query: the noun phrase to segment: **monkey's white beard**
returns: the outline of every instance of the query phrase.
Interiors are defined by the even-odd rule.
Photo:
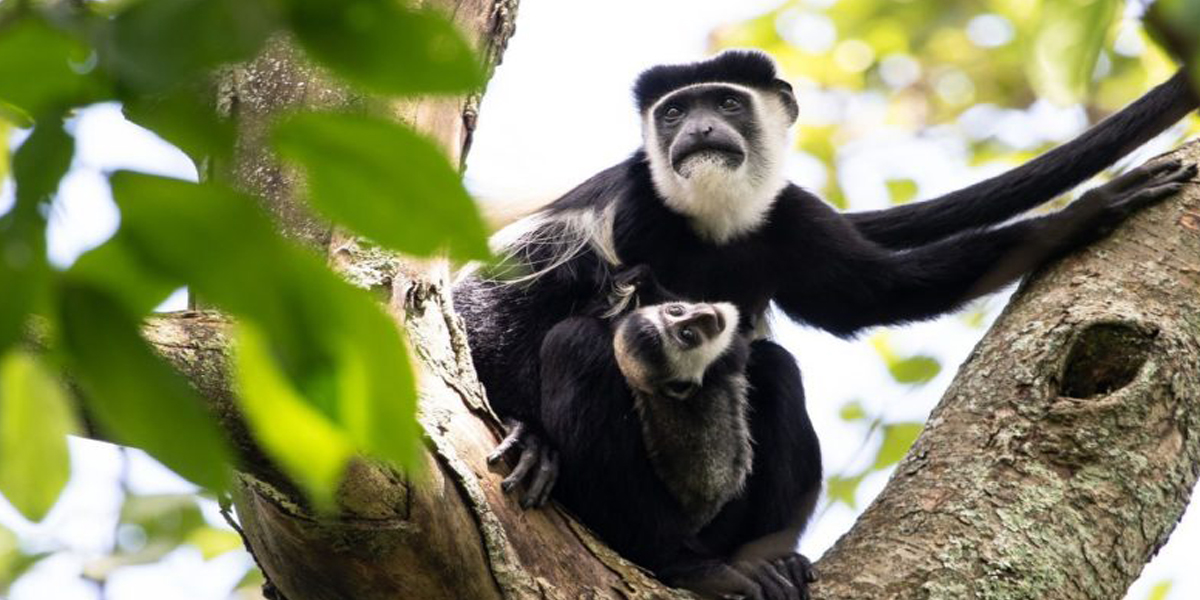
[[[746,165],[755,158],[749,158],[739,167],[730,170],[722,157],[706,153],[687,158],[681,166],[682,173],[676,173],[666,162],[650,158],[652,178],[656,188],[668,207],[691,218],[694,229],[702,236],[720,245],[758,228],[765,219],[776,197],[785,184],[783,176],[775,165],[763,165],[766,172],[756,176]]]

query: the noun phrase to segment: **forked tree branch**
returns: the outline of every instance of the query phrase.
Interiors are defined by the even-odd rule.
[[[964,367],[888,486],[855,526],[818,565],[824,577],[815,592],[823,598],[1119,598],[1183,513],[1200,462],[1200,193],[1193,185],[1181,197],[1141,214],[1112,237],[1046,270],[1026,284]],[[241,475],[236,504],[250,549],[280,592],[291,600],[425,598],[683,598],[691,595],[667,589],[608,549],[556,507],[525,512],[499,490],[502,476],[485,465],[500,430],[474,374],[461,325],[451,310],[446,265],[405,262],[315,220],[297,198],[298,177],[275,164],[263,142],[263,124],[289,106],[355,102],[312,68],[300,63],[286,40],[276,40],[258,61],[227,74],[220,103],[242,123],[238,157],[228,176],[265,199],[287,233],[327,253],[331,264],[358,285],[378,291],[405,332],[421,364],[421,421],[426,432],[425,474],[414,481],[366,460],[355,462],[339,494],[340,515],[317,517],[296,501],[292,488],[258,450],[242,424],[227,385],[226,319],[208,312],[158,316],[146,325],[146,337],[206,394],[239,450]],[[459,162],[469,145],[479,97],[397,103],[394,114],[435,138]],[[498,61],[515,19],[515,0],[440,2],[493,65]],[[1200,146],[1185,148],[1189,160],[1200,158]]]

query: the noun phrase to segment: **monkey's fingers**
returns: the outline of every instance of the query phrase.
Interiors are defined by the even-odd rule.
[[[787,579],[781,575],[771,565],[763,565],[763,567],[755,570],[753,580],[760,585],[767,600],[800,600],[800,593],[798,588]]]
[[[530,436],[525,439],[523,443],[523,448],[517,465],[513,470],[508,477],[503,480],[501,488],[506,492],[510,491],[521,482],[524,481],[529,473],[538,462],[541,454],[541,442],[534,436]]]
[[[528,489],[522,502],[523,508],[537,508],[545,505],[557,479],[559,471],[559,456],[553,448],[546,446],[543,450],[543,455],[539,463],[533,480]]]
[[[784,568],[784,574],[795,582],[808,583],[816,582],[818,579],[818,574],[809,559],[803,555],[798,553],[794,553],[779,560],[779,564]]]
[[[738,568],[744,574],[760,589],[764,600],[801,600],[800,590],[776,570],[775,566],[768,562],[756,560],[752,562],[741,563]]]
[[[809,584],[817,580],[817,574],[810,561],[804,556],[798,553],[794,553],[776,560],[775,565],[780,574],[789,579],[800,591],[801,600],[806,600],[810,598]]]
[[[1183,164],[1178,158],[1144,165],[1134,168],[1111,181],[1106,187],[1115,192],[1125,191],[1133,188],[1158,178],[1165,174],[1178,170]]]
[[[1192,165],[1155,181],[1143,188],[1132,190],[1115,204],[1117,208],[1126,212],[1132,212],[1156,203],[1174,195],[1181,191],[1186,181],[1195,174],[1195,166]]]
[[[504,423],[508,432],[506,436],[487,458],[488,464],[493,464],[500,460],[505,456],[516,446],[521,442],[527,430],[527,426],[524,422],[513,419],[505,419]]]

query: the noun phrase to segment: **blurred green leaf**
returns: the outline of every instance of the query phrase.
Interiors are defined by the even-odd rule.
[[[201,162],[206,158],[227,156],[231,152],[234,141],[234,124],[232,120],[219,118],[212,106],[201,101],[201,94],[211,92],[188,85],[164,94],[138,95],[123,102],[123,114],[131,121],[151,130],[187,154],[200,171]]]
[[[212,68],[221,64],[252,58],[278,24],[275,2],[267,0],[137,0],[118,13],[111,22],[111,55],[106,57],[114,71],[119,74],[123,82],[143,91],[157,91],[202,77]]]
[[[941,369],[939,361],[933,357],[921,355],[917,355],[889,362],[888,369],[893,379],[900,383],[911,384],[921,384],[926,383],[938,375]]]
[[[883,430],[883,440],[871,468],[873,470],[880,470],[885,469],[897,463],[902,459],[919,435],[923,428],[923,423],[896,423],[884,425]]]
[[[190,494],[156,494],[152,495],[128,495],[121,509],[120,526],[134,526],[143,536],[141,543],[123,550],[131,554],[136,553],[141,555],[145,562],[153,562],[187,541],[198,528],[207,527],[194,495]]]
[[[0,491],[22,515],[33,521],[40,521],[54,505],[70,477],[70,461],[66,436],[77,432],[78,426],[65,391],[54,377],[31,356],[23,352],[13,351],[0,357]]]
[[[265,582],[265,578],[260,570],[256,565],[252,565],[247,571],[240,581],[236,584],[232,600],[264,600],[261,591]]]
[[[70,107],[91,102],[103,98],[106,86],[95,71],[95,54],[80,43],[36,18],[24,17],[0,31],[0,99],[17,107],[29,115],[39,118],[46,113],[60,113]]]
[[[265,339],[251,326],[241,325],[238,334],[236,382],[239,395],[242,399],[243,413],[256,435],[256,439],[293,479],[306,490],[314,503],[323,508],[331,508],[336,490],[348,461],[354,454],[353,444],[339,427],[324,415],[312,408],[291,385],[272,357]]]
[[[13,123],[0,116],[0,149],[0,184],[9,176],[11,166],[10,141],[12,137],[13,128]]]
[[[0,524],[0,595],[6,594],[12,584],[40,560],[50,553],[26,553],[21,550],[16,535]]]
[[[199,549],[204,559],[209,560],[225,553],[243,548],[242,538],[234,531],[205,525],[194,530],[187,536],[186,543]]]
[[[40,213],[39,205],[49,202],[58,188],[59,182],[70,166],[74,150],[74,139],[63,130],[61,119],[47,119],[35,127],[29,137],[20,145],[13,159],[13,170],[16,183],[17,206],[14,212],[29,214]]]
[[[1169,580],[1165,580],[1157,583],[1151,590],[1147,596],[1147,600],[1166,600],[1169,596],[1173,586],[1173,582]]]
[[[408,254],[427,256],[447,246],[452,257],[462,260],[485,259],[489,256],[486,229],[474,203],[463,187],[460,176],[433,142],[403,126],[387,120],[359,115],[323,114],[300,114],[280,125],[275,132],[275,145],[282,156],[303,166],[307,170],[310,200],[322,212],[378,243]]]
[[[261,332],[269,341],[269,356],[304,402],[340,429],[358,450],[368,451],[399,466],[416,466],[415,456],[420,442],[415,417],[416,389],[407,352],[394,322],[367,292],[355,288],[330,271],[315,255],[283,238],[253,199],[219,186],[123,172],[112,176],[114,197],[122,212],[122,229],[111,242],[122,244],[146,266],[166,279],[176,279]],[[255,434],[264,437],[290,434],[264,418]],[[275,387],[251,385],[246,388],[271,394]],[[273,398],[242,398],[243,403],[272,402]]]
[[[86,284],[105,291],[130,315],[145,315],[165,300],[172,292],[183,284],[182,280],[165,275],[143,260],[143,256],[129,240],[130,235],[119,229],[117,234],[108,242],[80,256],[67,272],[72,281]]]
[[[916,182],[911,179],[890,179],[885,182],[890,195],[891,203],[894,205],[906,204],[915,198],[918,190]]]
[[[892,347],[887,333],[881,332],[872,336],[870,343],[879,354],[887,366],[889,373],[896,382],[908,384],[922,384],[931,380],[939,374],[941,369],[940,363],[936,358],[924,355],[915,355],[907,357],[901,357]]]
[[[208,527],[197,504],[195,496],[190,494],[156,494],[152,495],[128,495],[122,505],[117,532],[117,551],[89,562],[84,566],[84,573],[88,578],[98,581],[105,581],[114,570],[122,567],[154,563],[158,561],[181,545],[189,542],[197,532]]]
[[[79,282],[67,282],[62,289],[60,313],[63,346],[68,355],[70,371],[84,390],[88,408],[99,424],[116,442],[144,449],[177,473],[208,489],[222,490],[227,487],[231,455],[224,439],[197,393],[169,366],[150,350],[139,334],[139,321],[127,313],[114,297],[90,285]]]
[[[858,486],[862,482],[864,475],[860,474],[854,476],[846,477],[835,475],[828,477],[826,484],[826,492],[831,502],[834,503],[840,502],[852,509],[857,510],[856,499],[856,494]]]
[[[856,401],[851,401],[843,405],[838,414],[843,421],[851,422],[861,420],[866,418],[866,413],[860,402]]]
[[[4,290],[0,295],[0,353],[17,339],[27,316],[44,298],[48,285],[49,268],[46,257],[45,234],[47,205],[71,162],[74,140],[64,131],[59,118],[46,118],[36,127],[18,149],[13,159],[13,172],[16,185],[15,205],[10,212],[0,217],[0,290]]]
[[[1189,69],[1193,86],[1200,92],[1200,44],[1195,33],[1200,30],[1200,3],[1195,0],[1158,0],[1152,4],[1145,22],[1148,31],[1158,44],[1163,47],[1176,59],[1186,64]]]
[[[353,0],[334,2],[323,0],[288,0],[292,27],[300,42],[312,56],[348,80],[376,92],[395,95],[464,92],[476,89],[482,85],[482,70],[470,47],[450,22],[434,12],[406,8],[402,3],[391,0]]]
[[[1036,30],[1033,35],[1030,60],[1026,63],[1028,75],[1040,94],[1061,105],[1079,101],[1085,94],[1091,81],[1100,52],[1114,21],[1118,16],[1118,0],[1045,0],[1039,4],[1040,13]]]

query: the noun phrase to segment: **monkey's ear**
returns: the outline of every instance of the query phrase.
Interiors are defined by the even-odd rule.
[[[773,84],[790,118],[791,122],[795,122],[798,117],[798,104],[794,94],[792,86],[786,81],[781,79],[774,79]]]

